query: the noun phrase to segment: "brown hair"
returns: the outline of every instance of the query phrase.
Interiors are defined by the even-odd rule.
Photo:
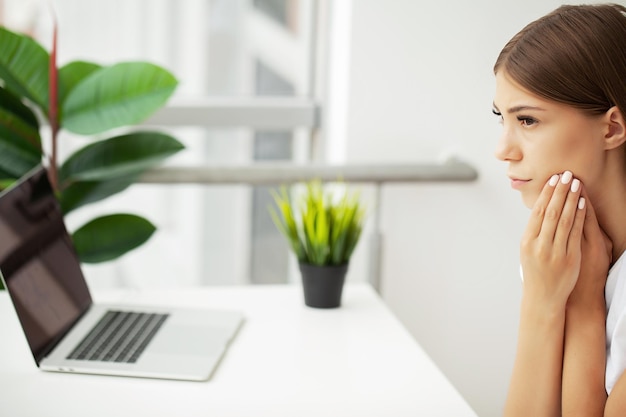
[[[501,52],[494,66],[494,74],[502,70],[513,80],[529,91],[544,98],[573,106],[592,114],[603,114],[615,105],[625,114],[626,106],[626,7],[615,4],[562,6],[551,13],[529,24],[510,40]]]

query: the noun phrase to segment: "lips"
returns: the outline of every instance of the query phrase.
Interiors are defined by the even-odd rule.
[[[514,177],[510,177],[511,187],[515,189],[519,189],[531,181],[528,179],[523,179]]]

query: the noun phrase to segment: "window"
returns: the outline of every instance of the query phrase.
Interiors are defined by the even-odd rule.
[[[298,103],[314,107],[310,100],[313,70],[314,0],[108,0],[55,0],[59,31],[58,64],[79,59],[107,64],[127,60],[148,60],[168,68],[180,81],[168,113],[151,121],[181,140],[188,148],[167,163],[179,166],[207,166],[241,164],[278,160],[307,161],[310,155],[312,126],[281,126],[262,128],[255,126],[254,112],[238,111],[239,105],[263,109],[266,101],[256,99],[279,97],[285,107]],[[271,200],[266,186],[135,185],[120,195],[78,211],[67,219],[70,230],[100,212],[126,211],[138,212],[153,221],[160,229],[146,245],[116,262],[85,268],[91,285],[120,285],[124,286],[253,283],[283,282],[288,279],[288,248],[266,212]],[[0,0],[0,17],[9,28],[30,32],[45,45],[49,45],[52,31],[52,17],[47,3],[27,0]],[[178,123],[176,107],[196,106],[196,123]],[[85,138],[74,138],[66,134],[61,140],[61,153],[67,155]],[[215,111],[228,113],[228,123],[205,123]]]

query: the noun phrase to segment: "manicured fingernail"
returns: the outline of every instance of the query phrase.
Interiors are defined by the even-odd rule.
[[[578,179],[574,179],[571,185],[571,191],[573,192],[577,192],[579,188],[580,184],[580,181]]]
[[[559,179],[559,175],[556,174],[552,176],[549,181],[549,185],[554,187],[557,183]]]
[[[578,208],[581,209],[583,209],[585,206],[585,198],[582,198],[582,196],[579,200],[578,204]]]
[[[573,176],[573,174],[569,171],[565,171],[562,176],[561,178],[561,182],[564,184],[568,184],[572,178]]]
[[[554,175],[550,177],[550,181],[548,181],[548,185],[549,183],[551,187],[554,187],[559,180],[559,176],[556,174],[554,174]]]

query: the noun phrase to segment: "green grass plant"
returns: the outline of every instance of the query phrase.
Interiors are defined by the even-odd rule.
[[[269,211],[276,226],[285,237],[299,262],[315,265],[342,265],[348,263],[358,242],[362,232],[365,211],[360,202],[359,194],[346,191],[339,196],[325,189],[320,180],[313,180],[306,183],[304,193],[299,195],[293,188],[289,189],[284,186],[277,190],[271,190],[276,207],[270,207]],[[294,194],[294,198],[290,197],[290,192]]]

